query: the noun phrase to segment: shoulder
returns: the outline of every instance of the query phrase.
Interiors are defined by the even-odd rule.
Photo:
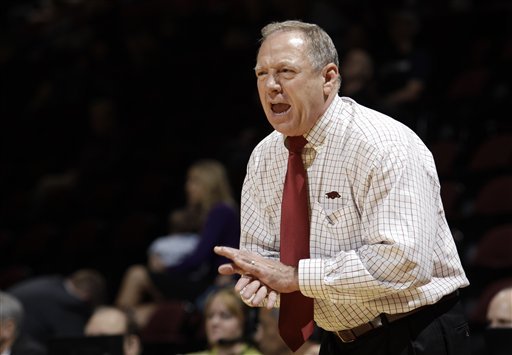
[[[350,123],[347,127],[347,142],[357,145],[375,153],[385,155],[398,151],[403,153],[419,147],[424,148],[424,144],[414,131],[401,122],[385,114],[368,107],[362,105],[349,98],[343,98],[344,104],[345,114],[348,118]]]
[[[237,210],[233,205],[223,202],[219,202],[213,206],[208,213],[207,220],[211,223],[220,223],[218,224],[226,223],[230,223],[238,220],[239,214]]]
[[[351,122],[347,129],[346,145],[353,147],[368,160],[379,166],[386,165],[390,167],[403,167],[407,165],[422,165],[429,170],[434,171],[435,167],[432,156],[428,148],[419,136],[411,129],[401,122],[385,114],[359,104],[348,98],[348,113],[351,117]]]
[[[286,162],[288,154],[284,144],[284,136],[280,133],[276,131],[273,131],[259,142],[255,147],[252,152],[247,165],[247,171],[246,178],[250,179],[256,177],[261,177],[265,176],[269,173],[274,173],[275,171],[279,171],[279,167]]]
[[[12,349],[12,355],[18,354],[33,355],[46,355],[46,349],[42,346],[37,343],[26,336],[20,336],[14,343]]]
[[[255,161],[270,156],[274,155],[279,150],[283,150],[284,148],[283,142],[284,138],[282,134],[276,131],[273,131],[261,140],[255,147],[252,152],[251,157],[251,161]]]
[[[227,215],[225,216],[235,215],[237,214],[236,210],[234,206],[225,202],[221,202],[214,204],[210,210],[209,215],[212,216]]]
[[[38,297],[43,294],[57,292],[62,292],[64,289],[63,285],[64,281],[64,277],[60,275],[51,275],[47,276],[41,276],[24,280],[19,283],[12,286],[7,291],[17,297],[33,296],[37,293]]]
[[[400,140],[409,135],[414,134],[407,126],[395,119],[383,113],[362,105],[349,98],[342,98],[344,102],[344,113],[349,119],[350,123],[348,127],[350,133],[354,134],[361,139],[370,142],[384,142]]]

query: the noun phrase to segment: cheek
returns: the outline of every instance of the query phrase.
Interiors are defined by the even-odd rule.
[[[266,100],[266,91],[264,86],[258,82],[257,86],[258,96],[261,104],[264,104]]]
[[[234,333],[238,336],[241,336],[243,333],[244,328],[243,330],[244,325],[239,323],[240,322],[236,321],[231,325],[231,329],[232,328]]]
[[[193,200],[197,200],[197,199],[200,195],[200,188],[199,186],[195,184],[191,184],[188,188],[187,191],[190,199],[191,197]]]

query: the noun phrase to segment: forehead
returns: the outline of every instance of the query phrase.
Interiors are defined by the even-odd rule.
[[[277,32],[272,34],[263,41],[257,56],[257,66],[261,66],[285,62],[289,62],[293,63],[302,60],[306,57],[306,43],[302,34],[297,31],[286,31],[284,32]]]
[[[105,334],[122,334],[125,330],[125,324],[126,322],[122,315],[112,312],[106,311],[93,315],[88,323],[87,327],[90,332]]]

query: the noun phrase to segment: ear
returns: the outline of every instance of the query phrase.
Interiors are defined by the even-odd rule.
[[[338,89],[338,83],[339,71],[337,66],[333,63],[329,63],[322,69],[322,73],[324,80],[324,94],[325,96],[329,96],[332,91]]]

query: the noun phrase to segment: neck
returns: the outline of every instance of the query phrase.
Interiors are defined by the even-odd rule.
[[[246,345],[240,341],[238,341],[238,342],[230,344],[219,344],[215,347],[217,355],[241,355],[246,348]]]
[[[1,354],[5,352],[9,349],[11,348],[13,342],[12,340],[4,339],[3,340],[0,336],[0,354]]]

